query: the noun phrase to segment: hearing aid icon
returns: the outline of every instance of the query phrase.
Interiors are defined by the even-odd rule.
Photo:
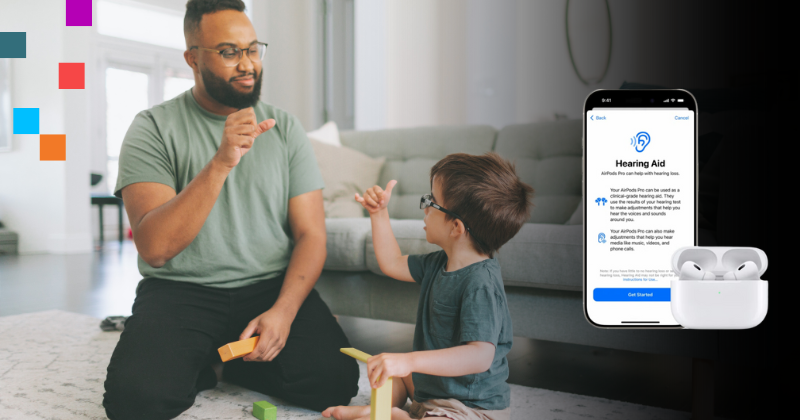
[[[638,133],[633,137],[631,139],[631,145],[633,145],[636,151],[640,153],[644,151],[649,144],[651,139],[649,133],[643,131]]]

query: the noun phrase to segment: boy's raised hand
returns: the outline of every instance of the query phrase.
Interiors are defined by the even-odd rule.
[[[374,214],[386,208],[390,199],[392,190],[397,183],[396,179],[388,182],[385,190],[380,187],[381,186],[376,185],[370,188],[365,192],[362,198],[357,192],[355,195],[355,200],[362,204],[363,207],[366,208],[369,214]]]

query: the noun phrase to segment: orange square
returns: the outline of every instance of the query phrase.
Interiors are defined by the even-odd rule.
[[[61,134],[59,135],[48,135],[42,134],[40,137],[40,161],[66,161],[66,135]]]

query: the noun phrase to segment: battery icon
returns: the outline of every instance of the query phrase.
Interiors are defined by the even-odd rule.
[[[684,100],[683,99],[679,99],[676,101],[680,102],[684,102]]]

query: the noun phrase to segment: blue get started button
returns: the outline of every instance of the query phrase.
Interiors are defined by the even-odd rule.
[[[599,302],[605,301],[624,302],[654,302],[652,301],[666,302],[670,302],[670,288],[595,288],[593,291],[593,300]]]

